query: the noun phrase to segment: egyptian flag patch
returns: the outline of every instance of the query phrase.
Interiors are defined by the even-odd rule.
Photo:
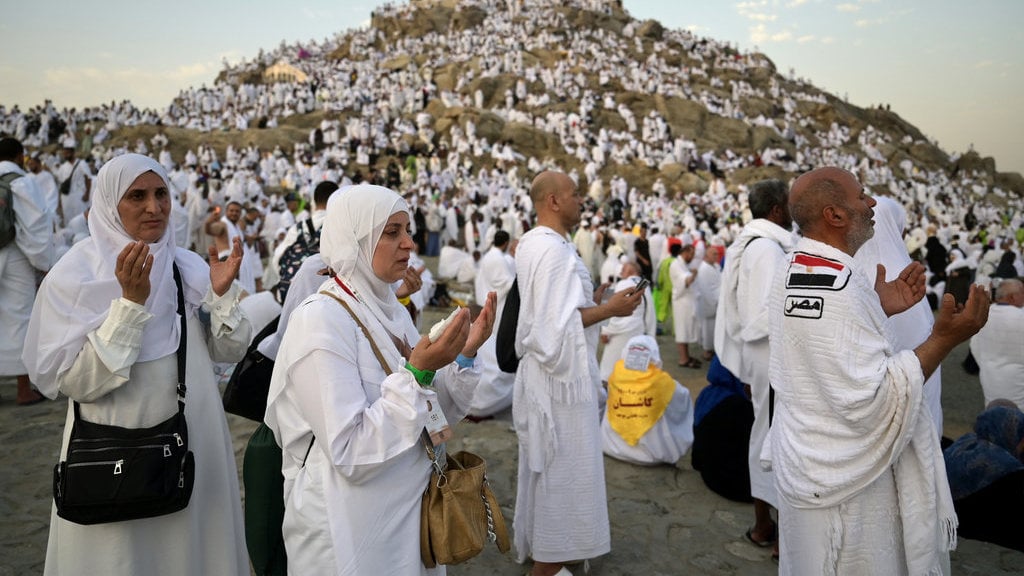
[[[852,271],[839,261],[802,252],[795,252],[791,261],[787,276],[786,288],[816,289],[836,291],[844,289],[849,280]]]

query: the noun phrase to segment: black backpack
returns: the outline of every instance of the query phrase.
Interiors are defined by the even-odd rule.
[[[13,208],[13,193],[11,185],[14,180],[22,176],[15,172],[10,172],[0,176],[0,249],[4,248],[14,240],[16,232],[15,227],[15,214]]]
[[[320,230],[315,229],[311,218],[304,221],[308,232],[304,231],[302,221],[296,224],[298,235],[297,240],[283,252],[279,261],[279,273],[280,279],[277,287],[278,301],[283,303],[286,296],[292,280],[304,261],[309,255],[319,253],[320,247]]]
[[[513,373],[517,371],[520,359],[516,353],[515,347],[518,318],[520,306],[520,295],[517,277],[506,296],[503,308],[501,320],[498,327],[495,343],[498,366],[504,372]]]

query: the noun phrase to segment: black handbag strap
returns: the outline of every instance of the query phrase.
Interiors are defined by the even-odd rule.
[[[172,262],[173,273],[177,291],[177,310],[180,320],[180,333],[178,350],[176,354],[178,367],[178,384],[177,388],[179,413],[183,413],[184,409],[185,397],[187,389],[185,372],[186,366],[187,342],[187,325],[186,312],[184,302],[184,295],[180,273],[178,268],[176,262]]]
[[[178,402],[178,413],[184,413],[185,397],[187,389],[185,381],[186,356],[187,348],[187,322],[184,303],[184,296],[181,277],[177,264],[173,263],[173,274],[177,290],[177,312],[180,318],[180,326],[179,345],[176,353],[178,368],[177,398]],[[80,402],[74,401],[74,416],[76,420],[80,419]]]

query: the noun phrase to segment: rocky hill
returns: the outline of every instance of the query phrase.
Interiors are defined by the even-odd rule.
[[[368,66],[386,78],[405,72],[430,93],[423,110],[390,110],[413,126],[428,113],[430,142],[413,133],[401,137],[413,152],[428,154],[453,142],[453,129],[462,135],[471,120],[477,137],[491,144],[506,143],[518,155],[583,173],[589,154],[569,153],[576,148],[611,142],[626,149],[630,138],[645,143],[647,152],[636,154],[636,146],[620,161],[604,161],[597,173],[606,182],[618,174],[640,190],[648,190],[660,178],[671,192],[702,192],[713,178],[708,165],[679,162],[667,149],[675,138],[696,156],[711,154],[730,186],[769,176],[785,176],[830,158],[853,158],[865,166],[887,165],[894,179],[909,180],[931,172],[968,175],[988,193],[994,187],[1024,196],[1024,180],[1019,173],[998,173],[993,159],[970,152],[954,160],[895,111],[857,107],[803,81],[779,74],[768,55],[740,53],[730,46],[677,30],[668,30],[656,21],[636,21],[613,2],[593,10],[594,4],[524,2],[525,6],[509,13],[504,2],[424,1],[390,7],[373,15],[369,29],[342,32],[323,50],[293,62],[320,83],[324,74],[365,74]],[[280,119],[278,128],[216,131],[200,134],[181,128],[166,128],[175,158],[202,142],[215,146],[257,144],[266,149],[306,140],[323,118],[345,121],[365,113],[364,107],[335,102],[316,111]],[[224,70],[217,83],[260,82],[260,67],[274,58],[287,60],[296,47],[287,47],[249,67]],[[667,126],[668,139],[643,141],[640,128],[630,129],[621,108],[625,107],[637,123],[659,117]],[[155,133],[156,126],[134,126],[114,134],[129,141]],[[380,149],[375,168],[381,169],[398,150]],[[578,121],[575,143],[557,124]],[[510,98],[524,82],[531,99]],[[475,158],[474,163],[490,166],[497,162],[488,155]],[[762,162],[766,149],[776,161]]]

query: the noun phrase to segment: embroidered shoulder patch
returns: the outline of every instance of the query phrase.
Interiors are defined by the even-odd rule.
[[[784,313],[786,316],[813,319],[821,319],[823,311],[824,301],[823,297],[798,295],[788,295],[785,301]]]
[[[792,288],[811,289],[837,291],[842,290],[847,285],[852,271],[839,261],[802,252],[796,252],[792,257],[786,279],[786,288]]]

